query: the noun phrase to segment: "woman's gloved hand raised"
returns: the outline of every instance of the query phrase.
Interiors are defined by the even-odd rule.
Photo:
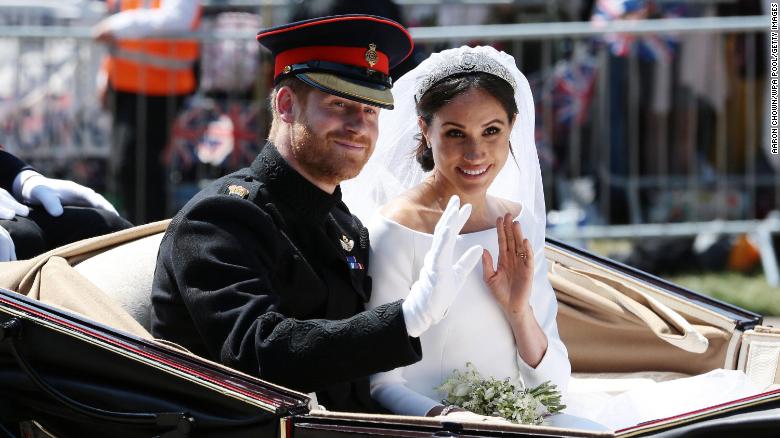
[[[453,264],[456,238],[471,214],[471,205],[467,204],[460,208],[460,199],[453,195],[435,228],[432,245],[425,257],[418,279],[412,286],[409,294],[402,304],[404,318],[409,336],[418,337],[424,332],[443,318],[463,285],[463,279],[468,276],[479,260],[482,252],[481,246],[475,245],[466,251]]]

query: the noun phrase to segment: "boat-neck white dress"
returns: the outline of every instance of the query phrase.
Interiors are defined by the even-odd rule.
[[[421,335],[422,360],[414,364],[387,372],[375,374],[371,378],[371,396],[384,407],[397,414],[421,416],[440,403],[444,395],[434,390],[456,369],[463,370],[470,361],[483,376],[517,379],[532,387],[550,379],[562,392],[566,390],[571,369],[566,349],[560,338],[556,324],[557,300],[547,277],[547,262],[544,256],[544,235],[535,235],[534,231],[542,228],[533,224],[533,218],[522,209],[518,217],[524,236],[529,239],[534,251],[534,279],[530,303],[537,321],[549,340],[547,350],[541,362],[533,369],[518,355],[512,330],[499,305],[484,282],[481,261],[465,280],[463,287],[444,319]],[[373,284],[369,308],[405,298],[419,274],[425,255],[432,243],[432,235],[407,228],[377,213],[368,223],[371,241],[370,268]],[[495,263],[498,257],[498,245],[496,228],[458,235],[455,248],[455,259],[473,245],[480,245],[489,250]]]
[[[412,365],[373,375],[371,379],[371,396],[384,407],[397,414],[422,416],[440,403],[444,395],[433,390],[456,369],[464,370],[467,362],[472,362],[482,375],[499,378],[522,379],[527,386],[535,386],[547,380],[554,382],[564,395],[567,408],[564,413],[550,417],[550,425],[596,430],[617,430],[643,422],[693,411],[759,393],[764,390],[752,384],[742,371],[715,370],[707,374],[647,385],[616,395],[603,391],[584,391],[580,380],[571,379],[574,391],[567,391],[571,370],[566,349],[560,338],[556,323],[557,301],[547,278],[547,262],[544,256],[544,236],[535,235],[532,220],[522,210],[518,218],[524,234],[533,247],[535,264],[531,304],[535,317],[548,338],[548,348],[542,361],[533,369],[517,354],[513,333],[500,308],[482,279],[482,267],[480,262],[466,279],[462,289],[443,320],[421,335],[423,359]],[[373,291],[368,306],[372,307],[405,298],[418,275],[425,255],[432,243],[432,235],[409,229],[376,213],[368,225],[371,238],[370,273],[373,278]],[[483,245],[497,261],[498,247],[496,229],[458,235],[455,251],[457,257],[473,245]]]

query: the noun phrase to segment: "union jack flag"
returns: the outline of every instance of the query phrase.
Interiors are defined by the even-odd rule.
[[[171,129],[171,135],[170,140],[163,154],[163,160],[167,168],[177,168],[187,170],[191,169],[197,161],[194,151],[198,140],[202,136],[206,126],[203,122],[204,116],[201,109],[192,105],[191,101],[188,101],[185,108],[176,118]]]
[[[685,5],[674,3],[665,3],[659,6],[653,0],[597,0],[591,19],[595,25],[605,24],[611,21],[646,18],[655,12],[659,13],[662,18],[675,18],[684,16],[687,11]],[[674,35],[664,34],[638,35],[622,34],[605,34],[604,40],[613,55],[623,57],[628,56],[632,49],[636,50],[637,55],[643,60],[650,61],[671,62],[679,45],[678,39]]]
[[[171,140],[164,156],[166,165],[187,172],[201,163],[206,164],[228,171],[244,167],[252,162],[264,143],[260,135],[258,115],[259,107],[257,103],[238,101],[223,102],[213,99],[196,98],[189,101],[186,108],[177,118],[172,129]]]
[[[544,76],[540,72],[529,77],[529,82],[533,91],[536,113],[536,138],[537,144],[549,142],[544,133],[545,112],[551,108],[555,131],[570,127],[573,122],[577,127],[587,120],[597,74],[597,59],[588,47],[578,46],[569,58],[559,60],[554,66],[551,74]]]
[[[596,75],[596,57],[584,50],[576,50],[571,59],[559,61],[553,71],[552,103],[556,126],[569,126],[573,123],[578,127],[586,121],[591,103]]]

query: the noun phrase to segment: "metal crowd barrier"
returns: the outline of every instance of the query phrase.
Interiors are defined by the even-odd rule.
[[[768,281],[777,285],[780,281],[770,235],[780,232],[780,220],[765,214],[780,207],[780,169],[771,169],[773,157],[763,157],[768,129],[766,66],[770,50],[762,42],[769,29],[769,16],[662,19],[612,22],[601,25],[585,22],[545,23],[410,28],[416,43],[432,51],[466,43],[496,44],[515,57],[535,89],[537,105],[537,134],[549,208],[562,210],[558,222],[551,220],[549,234],[566,240],[691,235],[707,230],[730,234],[749,233],[759,244]],[[110,159],[105,117],[90,100],[98,63],[104,51],[91,40],[91,28],[75,26],[0,26],[0,138],[0,142],[28,158],[67,160],[75,156]],[[199,39],[205,44],[229,41],[253,41],[256,29],[243,31],[208,31],[179,36]],[[666,60],[645,61],[636,45],[623,56],[616,56],[610,43],[646,38]],[[79,114],[56,125],[56,106],[71,103]],[[37,122],[54,125],[38,138],[28,138]],[[712,50],[713,63],[695,59],[697,47]],[[44,65],[36,65],[24,47],[36,46]],[[57,129],[72,131],[70,143],[57,143]],[[36,80],[41,81],[38,93],[19,94]],[[25,118],[23,112],[41,112],[42,118]],[[680,79],[682,70],[698,89]],[[267,68],[267,56],[261,56],[261,68]],[[700,71],[691,70],[693,64],[703,66]]]

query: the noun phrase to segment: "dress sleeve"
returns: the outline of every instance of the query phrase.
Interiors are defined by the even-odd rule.
[[[159,37],[194,29],[194,24],[199,13],[199,0],[163,0],[160,9],[135,9],[123,11],[110,16],[107,20],[109,27],[116,38],[124,39],[150,37]]]
[[[441,403],[427,397],[409,388],[403,375],[403,368],[397,368],[390,371],[373,374],[370,379],[370,389],[372,398],[385,408],[396,414],[414,416],[424,416],[433,408]]]
[[[229,196],[217,196],[199,202],[173,224],[160,251],[175,278],[175,283],[204,343],[211,354],[225,364],[268,380],[304,392],[317,391],[332,385],[415,362],[420,358],[419,340],[411,338],[406,333],[400,302],[392,302],[341,320],[315,319],[297,319],[285,314],[280,307],[280,291],[275,289],[270,279],[278,262],[281,242],[278,229],[266,213],[251,202]]]
[[[417,276],[413,271],[415,257],[414,234],[377,216],[368,225],[371,238],[371,248],[369,273],[372,277],[373,291],[367,307],[372,308],[405,298]],[[404,368],[397,368],[393,370],[372,375],[370,380],[372,397],[385,408],[396,414],[422,416],[439,403],[409,388],[404,377]]]
[[[533,387],[549,380],[556,385],[562,393],[566,390],[571,372],[571,368],[566,348],[560,338],[557,323],[557,301],[556,296],[548,279],[548,264],[545,254],[545,244],[543,230],[540,234],[537,230],[533,237],[532,242],[534,250],[534,278],[531,301],[533,311],[538,323],[547,337],[548,346],[544,356],[539,364],[534,368],[529,365],[516,353],[516,358],[521,377],[526,386]]]

